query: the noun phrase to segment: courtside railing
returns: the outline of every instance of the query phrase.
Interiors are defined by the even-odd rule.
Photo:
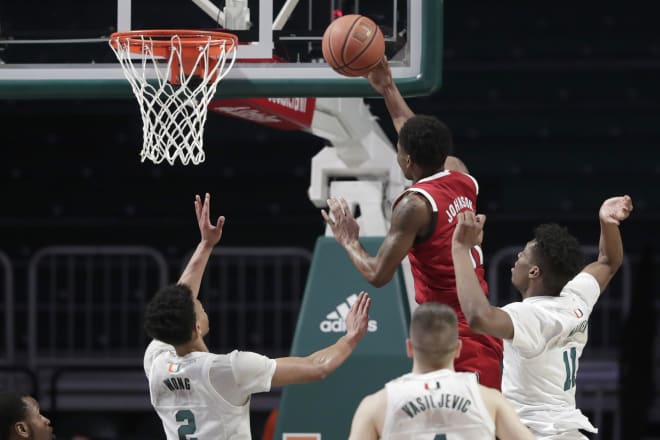
[[[209,316],[210,330],[207,339],[209,347],[213,352],[228,352],[234,349],[254,351],[270,356],[288,355],[290,349],[312,257],[310,252],[301,248],[279,247],[228,247],[220,246],[214,249],[208,264],[200,291],[200,298]],[[182,261],[182,268],[188,263],[189,256]]]
[[[62,247],[43,248],[31,258],[28,265],[28,365],[39,373],[43,404],[57,412],[94,408],[100,409],[149,408],[144,374],[141,370],[143,353],[148,341],[143,329],[143,312],[147,302],[159,288],[178,279],[180,270],[170,276],[163,256],[152,248],[138,247]],[[242,248],[218,247],[211,255],[201,287],[200,296],[210,319],[210,332],[206,339],[210,349],[215,352],[227,352],[234,349],[255,351],[270,356],[288,355],[312,257],[311,252],[296,248]],[[271,410],[277,402],[277,392],[253,400],[253,409]],[[189,261],[187,257],[182,263],[181,268]]]
[[[148,298],[168,281],[168,268],[165,260],[159,252],[147,247],[115,246],[63,246],[43,248],[30,259],[28,266],[28,363],[31,368],[57,365],[134,364],[144,350],[146,339],[142,326],[142,314]]]

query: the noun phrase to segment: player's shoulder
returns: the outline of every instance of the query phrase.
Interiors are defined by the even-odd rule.
[[[435,202],[433,197],[422,191],[414,190],[409,189],[399,196],[393,207],[393,219],[395,222],[397,218],[401,220],[408,221],[415,220],[419,221],[426,218],[427,215],[430,219],[431,211],[435,210]]]
[[[175,348],[171,345],[155,339],[153,339],[148,345],[145,350],[145,358],[154,358],[164,353],[168,353],[175,352]]]
[[[593,275],[588,272],[581,272],[565,285],[560,294],[562,297],[575,299],[582,301],[591,306],[598,300],[601,292],[599,282]]]
[[[368,394],[362,398],[361,402],[361,406],[365,406],[372,407],[380,406],[387,402],[388,391],[386,387],[383,387],[375,392]]]
[[[496,407],[504,403],[504,397],[501,392],[493,388],[487,387],[479,384],[478,386],[479,392],[483,401],[487,407]]]
[[[479,184],[476,178],[470,174],[466,172],[460,171],[449,171],[454,178],[454,179],[459,180],[469,187],[469,188],[473,190],[478,194],[479,190]]]
[[[479,184],[476,178],[470,174],[466,172],[458,170],[446,170],[424,179],[422,179],[416,183],[413,187],[418,186],[421,188],[432,188],[436,187],[440,189],[448,187],[465,191],[473,192],[478,195],[479,191]]]
[[[586,291],[589,292],[595,290],[599,292],[600,288],[598,281],[592,274],[586,271],[583,271],[578,274],[566,284],[562,290],[562,294],[565,293],[581,293]]]
[[[561,306],[558,296],[533,296],[520,301],[515,301],[499,308],[508,313],[514,322],[523,321],[529,322],[542,321],[550,318],[553,314],[555,309]]]

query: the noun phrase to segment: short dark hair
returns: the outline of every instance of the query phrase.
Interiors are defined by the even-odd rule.
[[[399,144],[416,164],[425,167],[442,168],[448,155],[452,154],[453,150],[453,144],[451,132],[447,125],[434,116],[422,115],[415,115],[407,120],[401,128],[399,134]]]
[[[428,302],[420,305],[413,311],[410,327],[410,338],[417,357],[422,357],[427,364],[440,365],[452,357],[458,340],[458,328],[456,312],[448,305],[436,302]]]
[[[534,231],[535,243],[533,251],[535,262],[540,267],[544,285],[548,295],[558,296],[562,289],[582,268],[584,264],[584,257],[579,242],[566,228],[554,223],[539,225]]]
[[[13,426],[16,423],[23,420],[27,417],[27,406],[24,400],[27,395],[11,391],[0,391],[0,440],[8,440]]]
[[[146,307],[144,327],[147,334],[154,339],[173,345],[179,345],[191,341],[192,333],[196,320],[191,288],[184,284],[174,284],[163,288],[157,292]]]

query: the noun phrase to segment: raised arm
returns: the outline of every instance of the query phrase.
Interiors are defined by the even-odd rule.
[[[211,224],[210,219],[210,194],[206,193],[203,202],[198,194],[195,197],[194,207],[201,236],[200,242],[194,252],[177,283],[187,285],[191,290],[194,299],[198,296],[202,278],[209,258],[214,246],[220,241],[222,235],[225,219],[224,215],[219,217],[215,225]]]
[[[391,280],[401,262],[414,243],[415,239],[419,232],[430,220],[430,209],[426,203],[421,197],[411,194],[403,197],[395,207],[392,216],[390,229],[380,247],[376,256],[370,255],[359,242],[359,227],[346,200],[342,198],[332,198],[328,200],[328,205],[331,216],[323,209],[322,216],[329,225],[338,243],[344,247],[356,268],[365,278],[368,282],[376,287],[381,287]]]
[[[505,339],[512,339],[514,331],[513,322],[508,314],[497,307],[492,306],[484,294],[473,267],[470,257],[472,247],[481,243],[483,235],[483,229],[486,219],[484,215],[476,215],[470,211],[465,211],[457,214],[457,225],[452,238],[452,255],[454,266],[459,303],[471,329],[477,332],[489,334],[493,336]]]
[[[632,200],[628,195],[610,198],[604,201],[599,210],[600,229],[599,250],[598,260],[586,266],[583,271],[591,274],[599,283],[601,292],[605,289],[614,275],[621,266],[623,259],[623,246],[619,226],[621,221],[627,219],[633,209]]]
[[[350,355],[366,333],[369,318],[368,314],[371,302],[367,292],[361,292],[346,318],[347,333],[341,337],[333,344],[305,357],[287,357],[275,359],[276,367],[271,383],[274,386],[280,386],[318,381],[323,379],[338,368]]]
[[[370,71],[367,78],[374,89],[383,96],[387,108],[392,120],[395,129],[398,134],[403,125],[410,117],[414,116],[414,112],[410,108],[401,94],[393,80],[392,74],[387,59],[384,57],[380,64]]]
[[[386,58],[383,58],[380,64],[370,71],[367,78],[371,85],[378,93],[382,95],[395,129],[398,134],[407,120],[415,115],[401,94],[393,79],[390,67]],[[457,170],[465,173],[469,173],[468,169],[462,161],[456,157],[451,155],[447,157],[444,165],[444,169],[451,170]]]

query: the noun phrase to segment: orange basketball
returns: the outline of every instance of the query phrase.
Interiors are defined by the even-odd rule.
[[[385,46],[384,38],[380,29],[370,18],[357,14],[349,14],[336,19],[328,26],[323,35],[322,42],[322,52],[327,63],[337,72],[346,76],[362,76],[366,74],[379,63],[384,56]]]

